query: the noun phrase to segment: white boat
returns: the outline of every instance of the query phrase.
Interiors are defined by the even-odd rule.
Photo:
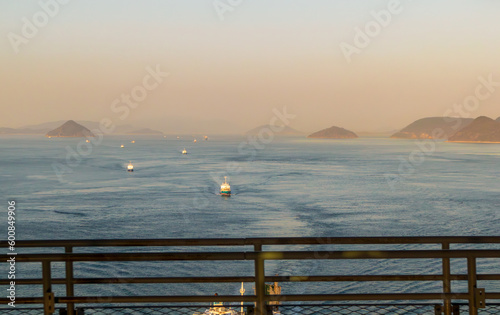
[[[214,302],[210,308],[202,313],[200,312],[196,312],[192,315],[247,315],[246,311],[244,309],[244,305],[241,301],[241,311],[228,307],[224,306],[223,302]],[[266,284],[266,288],[267,294],[272,295],[281,295],[281,285],[280,287],[276,281],[274,284]],[[280,302],[269,302],[269,305],[274,305],[271,307],[272,313],[269,315],[281,315],[279,308]],[[242,297],[244,295],[245,291],[243,283],[242,282],[240,292]]]
[[[210,305],[213,305],[209,309],[202,313],[198,312],[197,312],[192,315],[245,315],[245,313],[243,307],[243,302],[241,302],[241,312],[236,311],[236,310],[229,307],[225,307],[223,302],[214,302]],[[245,291],[242,281],[240,292],[242,297]],[[217,292],[215,295],[217,296]]]
[[[182,152],[182,154],[187,154],[187,152],[185,148],[184,149]]]
[[[227,182],[227,176],[225,176],[225,181],[226,182],[222,183],[220,190],[220,194],[223,196],[230,196],[231,194],[231,190],[230,186]]]
[[[134,171],[134,167],[132,163],[130,161],[127,167],[127,171],[129,172],[133,172]]]
[[[236,310],[222,306],[222,302],[220,304],[221,306],[215,305],[218,303],[214,303],[214,306],[202,313],[195,313],[192,315],[242,315],[242,313],[236,311]]]
[[[241,312],[239,312],[233,309],[224,307],[218,307],[214,306],[202,313],[200,312],[196,312],[192,315],[244,315],[248,314],[245,311]],[[272,315],[281,315],[280,311],[278,310],[272,310]]]
[[[123,144],[119,147],[124,148],[124,145]]]

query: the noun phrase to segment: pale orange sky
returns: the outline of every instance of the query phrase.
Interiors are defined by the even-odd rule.
[[[270,121],[273,108],[287,107],[296,117],[291,124],[293,128],[308,132],[335,125],[358,131],[383,131],[401,128],[419,118],[444,115],[445,111],[474,93],[480,76],[500,81],[499,1],[484,0],[400,1],[400,13],[392,14],[390,23],[371,39],[370,43],[348,63],[340,47],[341,42],[352,44],[357,28],[362,29],[375,20],[370,11],[387,10],[389,1],[334,1],[318,0],[244,1],[220,18],[211,1],[121,1],[74,0],[59,9],[16,53],[9,39],[11,33],[22,35],[23,17],[30,19],[42,9],[37,1],[4,1],[0,3],[0,84],[0,127],[13,127],[66,119],[98,121],[107,117],[116,123],[155,128],[167,132],[219,132],[223,130],[239,133]],[[113,101],[142,83],[149,66],[170,73],[124,120],[110,108]],[[473,117],[484,115],[496,118],[500,115],[500,87],[469,114]]]

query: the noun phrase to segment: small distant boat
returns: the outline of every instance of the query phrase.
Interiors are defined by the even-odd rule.
[[[193,142],[196,143],[197,141],[195,138]]]
[[[91,142],[87,139],[86,142],[87,143]]]
[[[230,196],[231,194],[231,190],[230,186],[227,182],[227,176],[225,176],[225,181],[221,186],[220,190],[220,194],[223,196]]]
[[[182,152],[182,154],[187,154],[187,152],[185,148],[184,149]]]
[[[124,145],[123,144],[119,147],[124,148]]]
[[[208,140],[208,136],[204,136],[204,140],[207,141]]]
[[[135,143],[135,140],[132,140],[131,143]]]
[[[134,167],[132,163],[130,161],[127,167],[127,171],[129,172],[133,172],[134,171]]]

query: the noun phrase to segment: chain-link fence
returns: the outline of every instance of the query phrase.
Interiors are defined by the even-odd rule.
[[[479,309],[478,312],[479,315],[500,315],[500,304],[489,304],[491,305],[487,305],[486,308]],[[469,313],[469,309],[468,305],[461,305],[460,308],[460,314],[467,314]]]
[[[405,315],[424,314],[435,315],[434,304],[377,304],[365,305],[361,304],[355,305],[340,304],[334,305],[283,305],[279,307],[281,315],[353,315],[403,314]],[[133,307],[91,307],[79,308],[78,315],[186,315],[203,314],[209,307],[197,306],[162,306],[146,307],[137,306]],[[0,308],[0,314],[11,315],[43,315],[43,309],[33,308],[27,308],[5,309]],[[491,304],[484,308],[479,310],[479,315],[500,314],[500,304]],[[467,305],[463,304],[458,306],[460,307],[460,314],[468,314],[469,310]],[[64,309],[57,309],[54,315],[65,314]],[[239,311],[240,307],[234,306],[233,309]]]
[[[292,314],[309,315],[316,314],[320,315],[333,314],[354,315],[363,314],[409,314],[434,314],[434,305],[319,305],[317,306],[284,306],[280,308],[281,314],[284,315]]]

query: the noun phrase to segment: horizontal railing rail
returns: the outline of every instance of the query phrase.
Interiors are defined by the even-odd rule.
[[[444,258],[500,258],[500,250],[482,250],[423,250],[389,251],[385,250],[377,251],[281,251],[255,252],[197,252],[193,253],[179,252],[153,253],[140,252],[134,253],[89,253],[67,254],[21,254],[17,255],[16,261],[21,262],[46,262],[81,261],[167,261],[196,261],[253,260],[259,259],[268,260],[340,260],[363,259],[421,259]]]
[[[16,279],[16,285],[42,285],[44,294],[40,297],[16,297],[16,304],[44,304],[44,314],[52,314],[57,303],[66,304],[68,314],[74,314],[75,304],[110,303],[230,302],[242,302],[255,303],[255,314],[266,314],[266,302],[343,301],[402,301],[443,300],[443,314],[452,314],[452,301],[468,300],[469,314],[477,314],[479,308],[484,307],[487,300],[500,299],[500,292],[486,292],[477,286],[477,281],[500,281],[500,274],[478,274],[476,270],[477,258],[500,259],[500,249],[458,248],[450,250],[451,245],[465,244],[474,245],[500,244],[500,237],[494,236],[464,237],[451,237],[367,237],[345,238],[253,238],[211,239],[83,240],[36,240],[16,241],[15,248],[31,248],[28,253],[19,252],[15,256],[16,263],[40,263],[42,267],[42,278],[26,278]],[[90,278],[74,277],[74,262],[109,262],[111,261],[253,261],[255,269],[254,276],[216,277],[146,277]],[[439,259],[442,263],[442,274],[396,275],[315,275],[265,276],[264,262],[274,260],[363,260],[365,259],[376,260]],[[229,282],[249,282],[255,284],[255,295],[234,295],[210,296],[198,295],[140,296],[75,296],[74,285],[89,284],[129,284],[188,283],[227,283]],[[301,294],[265,295],[265,281],[282,282],[318,282],[407,281],[442,281],[443,292],[345,294]],[[299,245],[364,245],[372,248],[383,244],[392,245],[419,244],[432,244],[439,245],[439,249],[373,250],[326,250],[322,247],[317,251],[310,248],[298,250],[264,250],[262,246],[283,246],[292,248]],[[467,274],[451,274],[450,261],[461,260],[467,261]],[[51,263],[65,263],[65,278],[55,278],[51,277]],[[468,292],[451,292],[451,281],[467,282]],[[51,285],[66,285],[66,296],[54,296]],[[106,247],[140,247],[140,251],[110,252]],[[204,247],[244,247],[240,250],[232,248],[227,251],[198,251]],[[43,248],[64,248],[64,253],[41,253]],[[177,247],[201,247],[196,251],[169,251]],[[9,285],[11,280],[1,279],[0,285]],[[9,247],[9,242],[0,240],[0,246]],[[76,247],[92,252],[73,252]],[[157,251],[157,247],[165,248],[165,251]],[[3,298],[3,302],[8,303],[9,299]],[[156,250],[147,251],[148,247]],[[32,253],[34,249],[39,252]]]
[[[422,275],[346,275],[324,276],[265,276],[265,282],[381,282],[385,281],[389,282],[398,281],[441,281],[444,279],[443,275],[433,274]],[[128,283],[132,284],[165,283],[230,283],[253,282],[255,278],[252,276],[243,276],[239,277],[131,277],[109,278],[73,278],[73,284],[99,284]],[[477,274],[477,281],[496,281],[500,280],[500,274]],[[42,279],[30,278],[32,279],[17,279],[16,285],[40,285],[43,283]],[[453,281],[467,281],[467,275],[453,274],[448,278]],[[52,278],[52,284],[60,285],[66,283],[66,278]],[[8,285],[11,280],[0,280],[0,285]]]
[[[452,244],[491,244],[495,243],[500,244],[500,236],[421,236],[417,237],[295,237],[285,238],[281,237],[273,238],[228,238],[184,239],[128,239],[72,240],[28,240],[16,241],[16,247],[110,247],[124,247],[145,246],[149,247],[162,246],[243,246],[266,245],[337,245],[341,244],[352,245],[356,244],[361,245],[388,244],[441,244],[445,243]],[[8,247],[8,241],[0,241],[0,246]]]

